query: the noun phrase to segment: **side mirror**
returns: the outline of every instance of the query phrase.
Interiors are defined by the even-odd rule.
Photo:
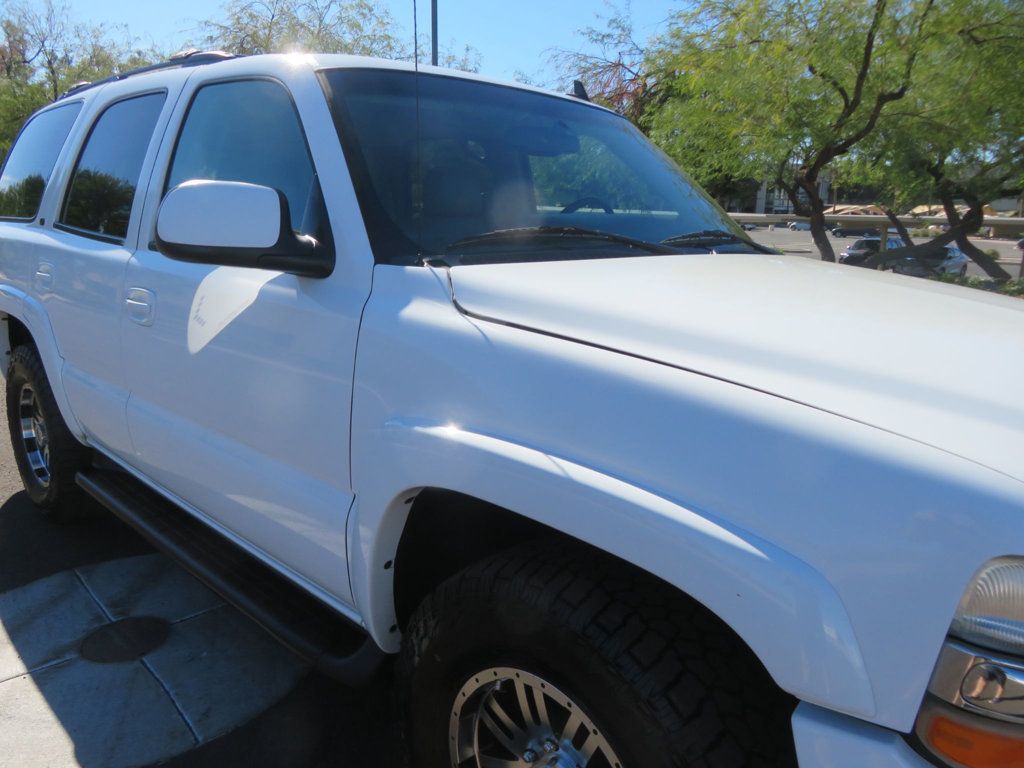
[[[167,193],[158,212],[156,228],[156,246],[158,251],[169,258],[187,262],[273,270],[311,277],[326,277],[333,271],[334,259],[332,250],[308,235],[296,235],[292,229],[288,203],[283,193],[269,187],[233,181],[192,180],[176,186]]]

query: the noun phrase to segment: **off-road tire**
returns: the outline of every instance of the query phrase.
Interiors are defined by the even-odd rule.
[[[60,413],[45,371],[36,349],[30,345],[20,345],[13,350],[7,372],[6,387],[7,415],[14,457],[26,491],[33,502],[47,516],[58,522],[68,522],[86,517],[91,508],[87,498],[75,483],[75,474],[90,465],[91,452],[72,435]],[[31,467],[25,442],[22,437],[20,399],[23,388],[26,384],[33,390],[45,426],[49,444],[49,481],[43,484]]]
[[[455,697],[464,683],[481,669],[504,666],[520,668],[546,679],[579,704],[602,731],[625,768],[788,768],[796,765],[790,720],[795,702],[777,688],[756,658],[720,620],[664,583],[617,560],[568,542],[524,546],[489,558],[450,578],[425,599],[410,619],[396,671],[408,745],[414,768],[450,768],[449,719]]]

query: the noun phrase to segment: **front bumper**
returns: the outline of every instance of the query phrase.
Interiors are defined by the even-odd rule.
[[[909,746],[902,735],[886,728],[870,724],[849,716],[839,714],[804,702],[797,707],[792,719],[794,735],[800,768],[935,768],[934,764],[922,757]]]

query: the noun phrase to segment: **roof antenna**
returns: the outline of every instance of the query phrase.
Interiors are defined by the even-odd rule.
[[[418,41],[418,21],[417,0],[413,0],[414,18],[413,17],[414,27],[414,69],[418,74],[418,48],[419,50]]]
[[[582,81],[578,79],[573,81],[573,91],[572,95],[576,98],[589,102],[590,99],[586,89]]]
[[[437,0],[431,0],[431,44],[432,46],[431,61],[432,66],[438,66],[438,29],[437,6]]]
[[[417,257],[422,257],[423,196],[421,142],[420,101],[420,82],[418,66],[419,41],[418,36],[418,19],[417,0],[413,0],[414,16],[414,50],[415,94],[415,158],[416,168],[413,189],[413,208],[416,221],[417,233]]]

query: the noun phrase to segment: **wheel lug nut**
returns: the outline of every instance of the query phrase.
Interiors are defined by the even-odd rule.
[[[538,759],[539,755],[532,749],[527,749],[523,754],[523,760],[528,763],[534,763]]]

